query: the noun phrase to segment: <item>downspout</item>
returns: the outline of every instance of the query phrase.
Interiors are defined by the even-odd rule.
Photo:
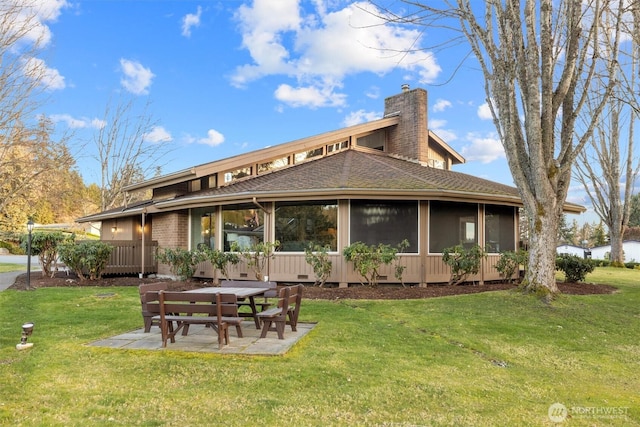
[[[262,210],[265,214],[269,215],[272,213],[268,210],[258,202],[256,197],[253,197],[253,204],[255,205]]]
[[[141,229],[142,236],[141,245],[142,243],[141,252],[141,273],[139,274],[139,278],[143,278],[144,277],[145,267],[145,226],[146,208],[142,210],[141,219],[141,225],[142,231]]]

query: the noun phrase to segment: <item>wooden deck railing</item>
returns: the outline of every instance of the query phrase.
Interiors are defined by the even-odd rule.
[[[118,240],[116,241],[104,241],[114,247],[109,261],[104,274],[137,274],[141,273],[148,274],[157,273],[157,263],[155,256],[158,245],[158,241],[145,242],[144,255],[144,272],[142,272],[142,241],[130,241]]]

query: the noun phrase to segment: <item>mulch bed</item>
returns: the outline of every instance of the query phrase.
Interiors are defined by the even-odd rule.
[[[475,285],[469,284],[453,286],[443,285],[431,285],[427,287],[407,286],[385,286],[371,287],[358,285],[347,288],[306,286],[304,292],[304,298],[333,300],[340,299],[417,299],[477,293],[490,291],[516,289],[516,285],[503,283],[486,283],[482,285]],[[97,286],[101,287],[124,286],[137,286],[143,283],[151,283],[161,281],[167,281],[171,290],[187,290],[202,287],[211,286],[211,282],[197,280],[182,282],[165,279],[144,278],[120,276],[106,277],[96,281],[90,281],[80,282],[74,274],[68,275],[59,272],[53,277],[42,277],[41,272],[33,272],[31,276],[30,284],[31,288],[55,287]],[[614,293],[617,289],[613,286],[601,284],[579,283],[558,283],[558,287],[563,294],[577,295],[606,294]],[[8,289],[26,290],[26,273],[17,278],[14,284]]]

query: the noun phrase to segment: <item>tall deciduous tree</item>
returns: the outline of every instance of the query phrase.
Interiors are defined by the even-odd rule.
[[[394,17],[390,20],[426,26],[450,25],[461,31],[477,61],[484,76],[486,98],[514,180],[522,199],[529,223],[529,265],[524,282],[526,290],[547,295],[547,300],[559,292],[555,278],[555,259],[559,224],[566,198],[576,157],[589,139],[610,94],[608,86],[596,94],[589,91],[595,78],[607,81],[614,68],[619,44],[619,35],[615,25],[610,36],[612,44],[603,52],[601,26],[604,14],[612,14],[616,23],[621,22],[623,1],[586,0],[489,0],[482,2],[467,0],[444,0],[442,8],[435,7],[433,2],[403,1],[413,7],[403,18]],[[583,128],[577,129],[576,120],[587,99],[594,103],[592,121]],[[455,22],[438,22],[447,19]]]
[[[42,46],[43,38],[33,37],[39,34],[44,35],[36,12],[38,3],[25,1],[3,0],[0,4],[0,213],[0,228],[12,230],[19,224],[24,225],[29,214],[33,212],[35,204],[28,199],[37,187],[45,187],[48,179],[60,168],[68,168],[74,163],[66,147],[66,137],[54,142],[51,138],[51,123],[37,115],[47,71],[40,61],[34,59]]]
[[[134,99],[126,101],[121,100],[115,105],[107,105],[104,116],[104,125],[97,133],[94,139],[94,143],[97,150],[97,159],[101,166],[100,186],[101,190],[101,211],[125,205],[145,195],[125,193],[124,188],[129,185],[143,180],[151,175],[157,175],[163,165],[160,163],[170,150],[165,144],[147,141],[155,126],[148,108],[149,104],[145,105],[142,113],[136,115]]]
[[[623,240],[624,232],[628,225],[631,211],[631,198],[634,185],[640,166],[640,160],[634,156],[635,127],[640,107],[636,94],[640,88],[638,84],[638,72],[640,68],[640,52],[637,37],[638,29],[632,13],[628,13],[622,27],[628,41],[623,43],[618,59],[612,94],[590,140],[585,150],[580,153],[576,167],[577,177],[584,187],[596,213],[609,230],[612,265],[624,266]],[[590,123],[592,110],[598,106],[588,101],[581,117],[586,123]],[[612,35],[612,31],[602,31],[605,47],[614,44],[608,38]],[[610,83],[596,80],[593,85],[605,86]],[[640,9],[637,2],[631,7]]]

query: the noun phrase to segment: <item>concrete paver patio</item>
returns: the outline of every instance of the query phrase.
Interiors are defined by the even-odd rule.
[[[218,350],[217,333],[210,328],[206,328],[202,325],[190,325],[188,336],[177,335],[175,343],[167,342],[167,347],[163,349],[160,329],[154,325],[149,333],[145,333],[143,328],[138,329],[112,337],[88,343],[89,346],[127,349],[160,350],[213,353],[222,354],[264,355],[283,355],[295,344],[315,327],[315,323],[298,323],[296,332],[292,332],[289,325],[285,330],[285,339],[281,340],[277,338],[276,332],[269,332],[266,338],[259,338],[261,330],[257,330],[253,321],[246,321],[242,323],[243,338],[237,338],[235,328],[230,328],[230,335],[229,344]]]

